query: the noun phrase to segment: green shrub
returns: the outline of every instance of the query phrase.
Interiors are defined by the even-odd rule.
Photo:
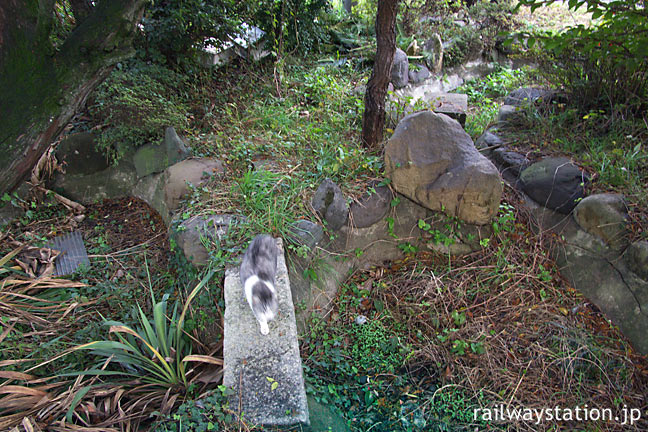
[[[233,34],[240,23],[241,2],[237,2],[233,0],[155,0],[149,5],[142,20],[144,38],[140,42],[148,57],[160,62],[177,63],[181,57],[191,56],[195,52],[194,48],[203,43],[206,38],[211,38],[216,44],[228,40],[228,35]]]
[[[648,99],[648,12],[641,3],[630,0],[621,0],[608,3],[595,0],[586,0],[578,1],[570,0],[569,7],[574,10],[584,6],[596,21],[591,26],[577,25],[557,34],[548,32],[530,35],[528,43],[531,47],[538,39],[549,53],[549,59],[545,64],[550,76],[558,85],[563,85],[570,95],[571,103],[577,107],[584,113],[597,109],[603,109],[615,118],[624,118],[641,114],[645,108]],[[519,4],[530,6],[532,11],[541,6],[552,3],[554,0],[521,0]]]
[[[261,0],[252,5],[255,24],[267,33],[268,46],[274,54],[299,49],[300,52],[309,52],[314,50],[320,42],[326,39],[327,31],[321,24],[324,17],[323,13],[328,10],[329,4],[327,0]]]
[[[115,69],[108,78],[98,88],[93,96],[90,111],[96,122],[103,126],[97,145],[114,163],[134,149],[149,142],[159,141],[168,125],[181,129],[187,126],[187,107],[183,100],[183,90],[188,84],[186,77],[157,64],[149,64],[136,60]]]

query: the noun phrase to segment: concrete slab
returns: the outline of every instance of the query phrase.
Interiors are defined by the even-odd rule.
[[[309,424],[309,415],[298,342],[295,315],[282,240],[277,238],[277,245],[282,253],[279,255],[275,285],[278,297],[279,311],[277,318],[269,322],[270,334],[265,336],[260,333],[259,325],[244,296],[239,277],[239,267],[227,269],[225,278],[224,355],[224,385],[233,389],[234,393],[230,398],[230,408],[236,411],[240,409],[245,419],[256,424],[271,426],[279,426],[299,424]]]
[[[445,114],[458,121],[463,126],[465,126],[467,107],[467,94],[451,93],[430,93],[425,95],[425,100],[429,103],[432,110],[437,113]]]

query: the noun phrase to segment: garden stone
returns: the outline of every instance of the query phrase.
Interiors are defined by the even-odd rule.
[[[392,197],[391,190],[386,186],[379,186],[377,181],[369,184],[367,192],[356,202],[353,202],[350,208],[350,212],[349,223],[358,228],[363,228],[368,227],[376,223],[384,217],[389,210]]]
[[[141,199],[158,212],[167,226],[171,219],[172,215],[168,207],[164,197],[164,187],[167,177],[167,173],[152,174],[140,179],[134,187],[132,192],[133,196]]]
[[[227,234],[232,227],[245,219],[244,217],[228,214],[220,215],[198,215],[183,221],[174,229],[173,224],[170,233],[185,256],[194,266],[199,267],[206,265],[209,261],[209,254],[202,241],[203,237],[211,241],[218,242]]]
[[[64,174],[57,174],[51,189],[71,199],[84,204],[87,204],[109,198],[114,198],[128,196],[132,195],[132,190],[137,180],[135,167],[129,162],[125,160],[121,160],[118,164],[101,171],[90,174],[78,174],[74,175]]]
[[[168,167],[189,157],[190,153],[183,141],[179,137],[173,127],[167,127],[165,134],[165,140],[160,144],[147,144],[139,148],[133,156],[133,162],[137,171],[138,179],[151,174],[162,172]]]
[[[352,227],[348,225],[343,227],[339,232],[334,242],[330,245],[333,251],[346,252],[350,251],[353,255],[352,259],[353,267],[365,269],[372,265],[383,265],[388,262],[403,258],[403,251],[398,247],[404,243],[409,243],[415,246],[419,244],[421,237],[421,232],[418,226],[418,220],[427,218],[428,213],[427,209],[403,196],[397,196],[399,202],[393,209],[393,213],[389,213],[389,221],[386,214],[379,222],[365,228]]]
[[[583,172],[567,158],[560,157],[544,159],[531,165],[520,173],[520,181],[522,190],[538,203],[548,208],[556,210],[561,213],[566,214],[570,213],[585,194],[584,186],[589,180],[587,175]]]
[[[308,247],[313,250],[322,239],[324,234],[322,226],[308,220],[303,219],[295,222],[290,230],[297,242]]]
[[[504,145],[504,143],[500,136],[489,130],[488,130],[479,137],[475,143],[476,147],[481,150],[481,149],[492,148],[498,147]]]
[[[165,147],[169,165],[172,165],[185,159],[191,156],[191,152],[183,140],[179,137],[173,126],[166,128],[165,132],[164,145]]]
[[[537,231],[552,232],[563,241],[551,249],[552,257],[556,260],[560,273],[574,288],[578,290],[600,309],[622,332],[631,342],[635,349],[642,354],[648,354],[648,340],[645,336],[648,331],[648,283],[631,270],[633,258],[629,256],[629,247],[622,260],[620,252],[612,249],[600,238],[587,232],[581,228],[574,218],[544,207],[529,197],[523,194],[525,198],[524,205],[537,225]]]
[[[523,112],[520,108],[512,105],[504,105],[500,107],[497,120],[500,122],[508,122],[513,121],[520,116]]]
[[[466,94],[454,93],[425,93],[422,99],[430,108],[433,112],[440,114],[444,114],[458,121],[464,128],[468,109],[468,99]]]
[[[646,335],[648,328],[648,283],[632,273],[623,260],[619,259],[601,239],[582,230],[582,229],[571,231],[563,231],[562,235],[565,239],[565,246],[558,251],[556,261],[560,268],[560,272],[571,284],[601,309],[610,320],[619,327],[622,332],[640,353],[648,355],[648,339]]]
[[[160,144],[147,144],[137,149],[137,150],[133,156],[133,163],[135,166],[138,178],[142,178],[148,175],[163,172],[169,165],[167,156],[164,152],[164,146]]]
[[[631,244],[627,249],[624,256],[626,263],[631,270],[644,280],[648,280],[648,241],[643,240],[637,241]]]
[[[10,203],[4,203],[0,202],[0,228],[2,228],[6,225],[17,219],[21,218],[24,214],[24,210],[19,207],[15,207]]]
[[[597,236],[607,243],[611,247],[616,250],[624,248],[628,243],[627,237],[628,233],[626,226],[628,217],[627,208],[622,195],[605,193],[607,194],[598,194],[589,196],[580,201],[574,209],[574,217],[577,223],[587,232]]]
[[[478,152],[471,139],[458,122],[442,114],[437,114],[430,111],[424,111],[407,116],[400,122],[391,138],[385,146],[385,168],[394,188],[398,192],[431,210],[441,211],[450,216],[455,216],[468,223],[479,225],[487,224],[497,213],[502,193],[501,178],[495,166],[485,157]]]
[[[382,265],[386,262],[401,259],[404,255],[401,244],[408,243],[416,247],[420,246],[421,232],[417,225],[418,220],[427,218],[428,210],[401,195],[398,203],[389,214],[392,219],[391,223],[386,220],[387,215],[371,226],[364,228],[345,226],[338,231],[334,240],[319,247],[316,255],[305,257],[290,257],[290,275],[295,303],[301,306],[304,313],[300,313],[298,323],[301,329],[305,329],[305,324],[312,311],[324,316],[331,310],[339,287],[347,278],[350,272],[357,268],[366,269],[373,265]],[[311,277],[313,271],[317,277]]]
[[[106,170],[109,166],[105,155],[97,150],[96,137],[92,132],[82,132],[74,134],[68,136],[60,142],[56,149],[56,157],[59,162],[65,164],[65,172],[69,175],[85,175],[92,174]]]
[[[277,243],[280,253],[277,260],[277,271],[275,282],[279,310],[276,318],[268,323],[270,331],[268,335],[262,335],[259,329],[259,324],[253,314],[245,298],[241,284],[238,267],[230,268],[226,271],[224,287],[224,297],[225,303],[223,349],[224,365],[223,385],[234,390],[230,398],[230,407],[241,407],[247,420],[259,425],[278,426],[300,424],[309,424],[309,412],[306,395],[296,327],[295,312],[291,291],[291,285],[286,265],[282,241],[277,238]]]
[[[400,88],[405,87],[408,83],[408,79],[409,65],[407,56],[405,52],[399,48],[397,48],[394,54],[393,60],[393,64],[391,74],[391,81],[395,88]]]
[[[166,171],[167,176],[164,187],[164,195],[166,204],[168,209],[172,213],[179,208],[181,199],[190,189],[189,185],[196,187],[200,187],[204,185],[213,177],[224,173],[223,163],[217,159],[207,158],[195,158],[193,159],[187,159],[170,166]]]
[[[422,65],[415,65],[415,67],[409,69],[408,75],[408,79],[409,83],[414,84],[418,84],[424,81],[431,76],[430,72],[426,66]]]
[[[329,228],[334,231],[340,229],[347,221],[349,210],[348,205],[338,185],[334,183],[331,179],[327,178],[320,184],[312,199],[312,207],[328,224]]]
[[[314,396],[308,394],[307,398],[310,421],[310,426],[306,426],[301,429],[305,432],[329,432],[333,431],[338,432],[350,432],[350,428],[348,426],[344,417],[340,413],[336,412],[333,405],[326,405],[316,401]]]
[[[427,65],[432,72],[436,74],[441,72],[442,68],[443,56],[443,51],[444,47],[440,36],[438,33],[434,33],[431,38],[426,41],[424,45],[423,51],[423,55],[426,61]]]
[[[505,98],[504,105],[517,106],[521,106],[533,104],[535,102],[540,99],[548,102],[554,94],[551,90],[536,88],[524,87],[526,88],[520,88],[513,91]]]
[[[423,237],[428,249],[433,250],[444,255],[463,256],[481,250],[483,247],[481,243],[483,240],[488,241],[493,235],[493,229],[491,224],[481,225],[476,225],[464,223],[459,224],[455,224],[441,213],[435,212],[424,220],[431,226],[430,232],[439,233],[452,241],[444,242],[444,239],[434,239],[433,235],[428,232],[424,232]],[[450,232],[448,226],[453,226],[454,230]]]
[[[507,181],[514,182],[516,181],[522,171],[528,167],[531,163],[524,155],[507,149],[503,147],[492,149],[491,158],[495,163],[502,175]]]
[[[391,123],[395,125],[399,119],[423,109],[428,109],[440,114],[444,114],[458,121],[463,126],[465,126],[467,107],[467,95],[455,93],[447,93],[425,92],[417,101],[405,94],[401,95],[395,94],[391,96],[389,101],[386,105],[387,114]]]
[[[482,134],[475,142],[476,148],[484,155],[488,157],[491,155],[493,150],[504,145],[503,141],[499,136],[489,129]]]

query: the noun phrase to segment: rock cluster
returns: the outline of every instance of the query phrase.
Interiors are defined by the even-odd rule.
[[[586,187],[590,177],[567,157],[547,157],[532,163],[523,155],[508,148],[496,125],[485,132],[475,143],[481,151],[495,162],[503,177],[525,197],[525,205],[531,214],[538,230],[545,232],[554,232],[561,240],[552,251],[563,277],[601,309],[610,320],[616,324],[639,352],[648,355],[648,340],[644,337],[648,329],[648,241],[629,242],[627,207],[623,195],[605,193],[586,196]],[[523,88],[510,93],[500,111],[499,120],[510,121],[512,115],[523,115],[519,107],[529,103],[536,103],[541,99],[546,102],[555,96],[552,91],[539,89]]]

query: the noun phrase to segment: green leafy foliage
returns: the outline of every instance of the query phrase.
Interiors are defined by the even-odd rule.
[[[596,0],[569,0],[569,9],[586,8],[595,21],[591,26],[579,25],[567,29],[559,33],[541,32],[530,34],[529,46],[537,40],[541,42],[550,55],[546,68],[555,81],[567,88],[571,96],[571,102],[584,113],[602,107],[610,114],[623,118],[629,115],[636,115],[642,112],[648,99],[648,13],[643,3],[630,0],[621,0],[610,2],[603,2]],[[554,2],[553,0],[521,0],[519,5],[530,6],[532,10]]]
[[[519,87],[530,79],[532,74],[527,69],[509,69],[498,64],[493,72],[484,77],[471,80],[465,83],[456,92],[468,94],[468,103],[471,108],[466,121],[466,131],[475,139],[484,132],[489,125],[496,120],[500,104],[498,100],[504,97],[512,90]]]
[[[260,28],[266,32],[269,43],[275,55],[281,55],[281,51],[290,51],[298,49],[303,52],[308,52],[314,50],[320,42],[328,38],[325,30],[320,24],[323,20],[323,13],[329,8],[328,0],[258,0],[252,8],[255,21]]]
[[[209,38],[214,45],[218,45],[228,40],[228,36],[235,34],[241,21],[242,5],[250,2],[237,2],[233,0],[154,0],[148,7],[142,20],[143,30],[143,37],[142,46],[148,57],[160,62],[177,63],[181,57],[189,57],[195,53],[195,48],[203,45],[204,41]]]
[[[147,63],[137,60],[133,60],[127,63],[120,64],[98,88],[94,94],[89,108],[96,122],[103,126],[97,145],[114,162],[118,161],[126,154],[147,143],[158,141],[163,135],[166,127],[171,126],[181,129],[186,127],[188,107],[186,106],[184,90],[188,84],[187,77],[160,65]]]
[[[353,338],[353,344],[351,348],[351,354],[357,364],[361,370],[380,372],[393,372],[402,366],[406,352],[396,335],[390,334],[390,332],[379,320],[370,320],[366,324],[360,325],[354,325],[351,334]]]
[[[227,397],[232,391],[221,384],[217,390],[196,401],[187,401],[180,405],[176,411],[165,419],[155,424],[154,430],[161,432],[195,432],[218,431],[227,430],[226,425],[232,421],[233,417],[228,411],[228,401]]]
[[[81,374],[88,375],[119,375],[138,378],[154,386],[165,387],[182,386],[187,389],[189,383],[186,371],[187,362],[200,361],[217,363],[217,359],[191,355],[191,346],[184,333],[185,316],[192,300],[211,278],[214,273],[213,269],[197,284],[188,297],[179,315],[177,301],[169,318],[167,311],[167,295],[158,303],[152,297],[153,311],[153,320],[147,318],[139,305],[135,312],[138,324],[135,328],[116,321],[106,320],[105,324],[110,326],[110,333],[115,335],[118,340],[93,341],[76,347],[75,350],[90,350],[92,354],[106,359],[113,360],[121,365],[122,369],[118,371],[104,370],[101,366],[104,360],[94,368]]]

